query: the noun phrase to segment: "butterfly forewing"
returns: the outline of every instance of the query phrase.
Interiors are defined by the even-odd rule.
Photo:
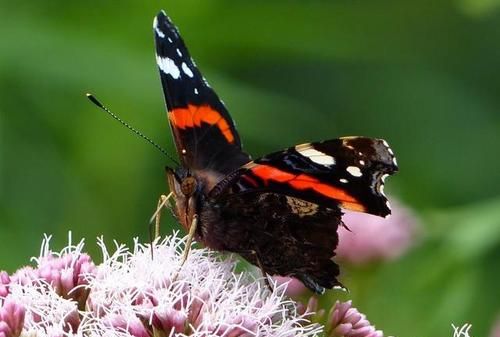
[[[177,149],[184,166],[194,170],[211,169],[223,174],[227,174],[250,160],[249,156],[242,151],[240,139],[233,122],[224,105],[212,88],[208,84],[191,57],[177,29],[165,13],[161,11],[155,19],[153,25],[156,49],[156,59],[159,70],[168,113],[168,117],[174,136]]]

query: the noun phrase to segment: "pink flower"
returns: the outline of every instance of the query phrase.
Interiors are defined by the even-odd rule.
[[[126,318],[124,316],[115,314],[110,314],[112,315],[107,315],[104,319],[104,323],[117,330],[125,333],[128,335],[135,337],[150,337],[150,335],[142,321],[134,315]]]
[[[15,301],[10,299],[6,299],[3,304],[0,308],[0,337],[19,337],[23,328],[24,321],[25,317],[25,310],[23,306],[19,304]]]
[[[7,272],[3,271],[0,271],[0,298],[4,298],[8,295],[9,291],[9,288],[10,278]]]
[[[336,302],[330,310],[329,314],[326,318],[326,325],[325,323],[323,337],[383,337],[383,332],[380,330],[376,330],[375,326],[371,325],[364,314],[359,313],[357,309],[353,307],[351,301],[345,302],[336,301]],[[325,319],[325,312],[322,308],[318,310],[318,299],[314,296],[309,299],[307,305],[301,304],[298,307],[298,312],[309,317],[310,320],[316,322],[323,322]]]
[[[0,273],[0,291],[5,292],[4,287],[8,292],[8,299],[12,299],[23,307],[23,322],[20,327],[25,329],[28,335],[35,334],[39,336],[67,336],[78,331],[80,323],[80,315],[78,309],[84,309],[86,299],[88,295],[88,280],[93,274],[95,267],[88,255],[82,253],[83,241],[76,246],[69,244],[62,252],[52,252],[49,248],[50,237],[46,237],[43,242],[40,257],[31,259],[37,263],[35,267],[28,266],[20,269],[10,277],[4,273]]]
[[[84,304],[87,297],[88,291],[84,287],[88,284],[87,277],[95,271],[95,266],[88,254],[79,253],[77,254],[66,254],[60,257],[52,255],[46,256],[40,259],[39,266],[37,270],[39,279],[45,280],[48,283],[53,286],[57,293],[64,298],[72,299],[80,303],[80,308]]]
[[[303,284],[302,282],[297,279],[292,277],[280,276],[273,276],[273,280],[275,281],[278,286],[285,285],[286,285],[286,289],[285,292],[287,296],[293,297],[298,296],[305,292],[307,289]]]
[[[12,282],[10,286],[10,293],[8,299],[12,299],[23,306],[25,310],[23,329],[29,335],[36,334],[36,336],[68,336],[68,333],[72,333],[77,331],[80,323],[80,318],[77,306],[77,302],[69,299],[65,299],[55,292],[54,288],[43,281],[31,282],[25,285],[18,283]]]
[[[319,303],[317,297],[312,295],[309,299],[307,304],[304,304],[300,302],[298,304],[297,309],[299,313],[311,318],[313,318],[314,321],[318,321],[322,320],[325,312],[325,310],[318,307]]]
[[[71,247],[60,253],[51,252],[48,248],[50,237],[47,237],[42,247],[43,254],[38,258],[33,259],[38,263],[36,269],[30,266],[19,269],[12,277],[12,282],[26,285],[36,283],[44,282],[52,286],[56,293],[66,299],[76,300],[82,309],[88,296],[88,289],[85,288],[88,283],[87,278],[94,273],[96,268],[89,255],[81,252],[82,243],[75,247]]]
[[[351,301],[345,302],[341,302],[337,301],[331,310],[328,319],[328,321],[325,327],[325,336],[330,337],[383,337],[383,332],[380,330],[376,330],[375,326],[371,325],[364,314],[359,313],[357,309],[352,307]]]
[[[355,212],[348,212],[344,215],[343,220],[347,228],[340,227],[338,231],[339,235],[339,244],[336,250],[338,259],[350,262],[354,264],[362,264],[382,260],[387,260],[394,259],[402,255],[414,242],[419,229],[419,225],[417,220],[410,210],[396,202],[392,202],[393,206],[392,208],[393,214],[386,218]]]
[[[180,310],[173,308],[158,308],[154,310],[152,317],[152,326],[161,331],[165,332],[166,335],[170,335],[171,332],[179,333],[183,332],[188,321],[188,314]]]

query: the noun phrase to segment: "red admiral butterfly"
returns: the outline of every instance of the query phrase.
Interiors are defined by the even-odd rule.
[[[383,193],[384,179],[398,170],[394,155],[385,140],[360,137],[347,137],[319,142],[302,144],[254,160],[242,150],[241,142],[234,123],[224,105],[202,75],[190,55],[178,31],[162,10],[154,20],[154,32],[156,48],[156,59],[162,83],[170,124],[182,165],[174,170],[167,168],[168,183],[175,200],[174,213],[182,225],[193,233],[196,239],[212,249],[237,253],[266,273],[293,276],[299,279],[310,289],[318,293],[342,284],[337,280],[339,268],[332,260],[338,241],[337,228],[341,224],[341,208],[383,216],[391,214],[388,202]]]

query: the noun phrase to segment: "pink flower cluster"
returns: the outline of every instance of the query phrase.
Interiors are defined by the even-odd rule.
[[[392,213],[389,217],[384,218],[357,212],[347,212],[343,217],[343,221],[347,228],[341,226],[338,231],[339,237],[339,244],[336,250],[338,259],[355,264],[364,264],[377,261],[389,260],[394,259],[402,255],[409,247],[413,245],[420,229],[419,223],[416,217],[410,210],[399,203],[392,201]]]
[[[326,330],[326,336],[331,337],[383,337],[383,332],[377,329],[367,320],[365,315],[359,312],[356,308],[352,307],[352,301],[342,302],[337,301],[332,308],[325,328]]]
[[[51,306],[61,307],[60,303],[65,303],[68,309],[63,312],[58,323],[62,323],[62,329],[66,332],[76,330],[80,321],[78,311],[78,306],[83,306],[88,296],[87,280],[95,271],[95,266],[89,256],[80,252],[81,247],[67,247],[67,252],[62,254],[51,253],[48,249],[48,242],[51,238],[46,238],[42,247],[42,254],[39,258],[35,258],[36,267],[28,266],[20,269],[10,276],[4,271],[0,271],[0,333],[0,337],[19,337],[23,328],[36,326],[45,329],[49,328],[46,323],[57,314],[57,310],[51,310]]]
[[[306,305],[299,306],[299,310],[304,313],[309,313],[311,320],[319,322],[326,320],[324,326],[323,337],[383,337],[384,335],[382,331],[377,329],[367,320],[365,315],[359,312],[356,308],[352,307],[352,301],[342,302],[336,300],[325,320],[325,312],[323,309],[318,310],[318,301],[315,297],[311,297]]]
[[[326,337],[383,337],[383,332],[375,328],[350,302],[336,302],[327,316],[324,309],[318,310],[318,301],[313,296],[306,305],[297,304],[286,297],[285,293],[295,290],[299,294],[303,288],[298,280],[282,278],[274,282],[274,291],[269,291],[262,281],[251,279],[248,274],[234,272],[235,264],[234,260],[220,260],[214,253],[204,249],[193,249],[184,265],[180,265],[185,240],[174,235],[153,244],[154,256],[152,260],[149,245],[142,245],[136,241],[132,250],[119,244],[113,254],[108,253],[104,243],[100,241],[104,259],[97,267],[87,254],[82,253],[83,242],[76,246],[70,245],[58,254],[48,249],[48,237],[44,242],[40,256],[34,259],[36,266],[22,268],[10,276],[5,272],[0,272],[0,337],[36,336],[41,337],[78,337],[84,335],[118,337],[197,336],[229,336],[233,337],[286,336],[316,337],[321,334]],[[324,326],[314,323],[324,320]]]
[[[289,336],[314,337],[319,335],[322,326],[310,322],[307,315],[294,310],[297,304],[284,296],[285,286],[275,286],[273,291],[269,291],[262,281],[252,279],[248,273],[235,274],[235,260],[221,260],[212,252],[205,249],[193,249],[184,265],[180,265],[185,240],[174,235],[154,244],[154,259],[151,258],[151,246],[138,244],[137,240],[132,251],[120,244],[112,255],[100,241],[104,262],[96,267],[88,255],[82,253],[83,242],[76,246],[70,245],[58,254],[48,249],[48,237],[44,242],[40,256],[34,259],[36,266],[22,268],[10,276],[5,272],[0,272],[0,337],[34,336],[39,337],[79,337],[84,335],[118,337],[197,336]]]
[[[314,337],[318,335],[321,326],[309,322],[306,317],[292,310],[296,304],[284,296],[285,286],[277,286],[271,292],[260,282],[253,279],[246,273],[238,274],[234,272],[235,260],[221,260],[211,251],[204,249],[192,249],[188,258],[181,269],[179,264],[185,240],[172,236],[154,245],[154,260],[151,259],[150,248],[137,242],[132,253],[121,246],[113,255],[108,254],[103,245],[104,259],[90,285],[91,291],[87,302],[88,314],[80,331],[84,334],[99,335],[114,335],[118,332],[124,336],[144,337],[159,336],[290,336]]]
[[[36,259],[39,266],[35,268],[28,266],[20,269],[13,274],[11,278],[13,283],[17,283],[23,285],[44,283],[48,285],[60,296],[66,299],[71,299],[78,302],[80,309],[84,305],[88,295],[88,289],[85,288],[88,284],[88,278],[95,273],[95,266],[89,255],[82,253],[77,254],[65,254],[61,256],[50,254]]]

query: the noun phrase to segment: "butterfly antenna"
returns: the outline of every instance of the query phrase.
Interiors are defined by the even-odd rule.
[[[89,93],[85,94],[89,100],[98,107],[100,108],[124,126],[141,138],[145,140],[152,145],[178,166],[179,164],[168,152],[148,137],[141,132],[136,129],[122,119],[112,112],[99,101],[96,97]]]

